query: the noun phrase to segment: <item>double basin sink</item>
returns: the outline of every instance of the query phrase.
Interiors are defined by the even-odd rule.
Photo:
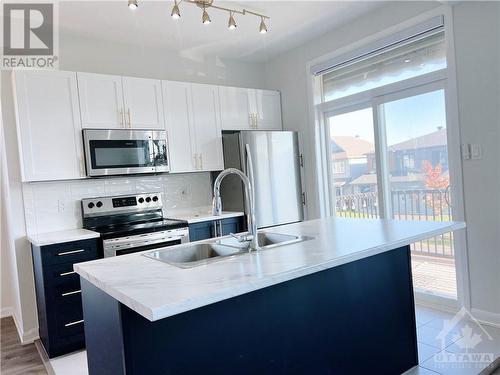
[[[190,268],[207,264],[241,254],[248,253],[250,244],[250,241],[240,241],[233,237],[226,237],[210,242],[197,243],[171,248],[166,248],[145,253],[143,255],[150,258],[182,268]],[[313,237],[261,232],[258,232],[258,242],[261,250],[269,249],[280,246],[283,246],[313,239]]]

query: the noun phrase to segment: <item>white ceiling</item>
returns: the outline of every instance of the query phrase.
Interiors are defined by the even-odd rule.
[[[158,0],[154,1],[139,0],[139,8],[135,10],[128,9],[126,0],[113,1],[60,1],[59,6],[59,32],[97,39],[162,48],[173,51],[185,56],[216,56],[251,62],[263,62],[285,51],[298,46],[324,33],[372,10],[381,6],[384,2],[374,1],[249,1],[235,2],[214,0],[217,5],[235,8],[244,8],[268,15],[272,18],[268,23],[269,32],[263,35],[258,32],[260,19],[251,15],[235,16],[239,28],[231,31],[227,29],[228,16],[226,12],[213,9],[208,10],[212,21],[211,25],[202,25],[201,20],[201,10],[193,4],[183,3],[180,6],[182,18],[176,21],[169,17],[173,1]]]

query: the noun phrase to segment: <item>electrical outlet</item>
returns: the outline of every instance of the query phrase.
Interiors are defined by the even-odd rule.
[[[66,205],[64,201],[62,200],[58,200],[58,209],[59,213],[64,213],[66,209]]]

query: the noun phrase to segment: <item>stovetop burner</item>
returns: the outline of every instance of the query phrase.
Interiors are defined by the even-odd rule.
[[[83,225],[84,228],[99,232],[104,239],[108,238],[155,232],[188,227],[187,221],[165,219],[163,213],[162,197],[161,193],[149,193],[143,194],[82,199]]]

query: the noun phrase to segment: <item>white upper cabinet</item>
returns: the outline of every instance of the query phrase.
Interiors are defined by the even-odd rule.
[[[250,107],[251,102],[250,98],[252,90],[244,88],[228,87],[219,87],[219,91],[221,114],[221,126],[223,130],[248,130],[252,121],[251,117],[252,111]]]
[[[19,149],[23,181],[38,181],[81,178],[85,176],[79,106],[76,73],[61,71],[15,71],[13,75],[14,98],[16,106],[17,128],[19,143]]]
[[[222,170],[224,167],[223,163],[222,140],[218,93],[218,88],[212,85],[194,84],[178,82],[164,81],[162,83],[166,124],[169,140],[169,148],[171,167],[171,172],[189,172]]]
[[[221,126],[223,130],[282,130],[281,109],[281,100],[279,91],[248,89],[244,88],[226,87],[220,87],[219,92],[221,112]]]
[[[161,87],[161,81],[158,80],[88,73],[77,73],[78,79],[78,87],[83,128],[99,128],[103,129],[124,128],[149,129],[164,129],[164,120]]]
[[[161,81],[152,79],[148,79],[128,77],[122,77],[124,102],[124,107],[126,118],[126,122],[130,128],[143,129],[157,129],[161,130],[165,129],[163,110],[161,86]]]
[[[264,90],[254,90],[255,94],[256,112],[256,125],[257,129],[274,130],[282,130],[281,101],[280,93],[278,91]]]
[[[166,125],[169,148],[169,153],[171,168],[171,173],[190,172],[196,170],[197,162],[196,148],[194,134],[192,123],[191,94],[191,83],[162,81],[163,99]]]
[[[192,101],[193,125],[196,143],[196,151],[198,159],[198,170],[205,171],[224,170],[222,143],[222,137],[220,121],[219,101],[218,90],[217,86],[200,84],[192,84]]]
[[[121,128],[125,127],[125,114],[122,84],[122,78],[119,76],[88,73],[77,73],[78,81],[78,87],[82,125],[83,128],[99,128],[106,129]]]

